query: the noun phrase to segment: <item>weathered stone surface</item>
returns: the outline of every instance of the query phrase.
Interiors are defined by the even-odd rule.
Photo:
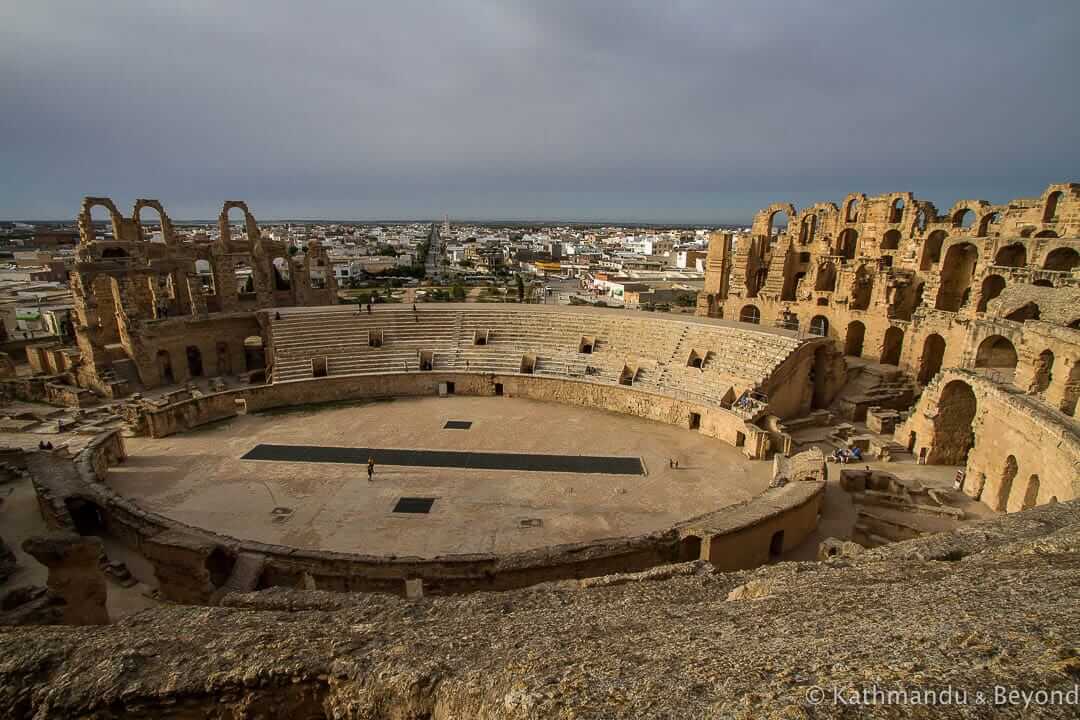
[[[49,568],[48,589],[62,600],[64,605],[64,623],[76,625],[107,624],[109,620],[106,607],[107,589],[105,580],[100,568],[100,559],[103,554],[103,544],[100,538],[65,534],[48,537],[32,537],[23,542],[23,550]]]
[[[106,628],[17,628],[0,632],[0,713],[6,717],[269,718],[747,718],[1075,718],[1075,706],[982,705],[849,707],[808,701],[810,688],[883,690],[945,688],[967,691],[1071,689],[1080,675],[1080,501],[1054,504],[963,528],[959,532],[883,547],[839,563],[782,563],[751,572],[667,574],[661,582],[645,576],[623,583],[545,586],[527,590],[411,601],[382,595],[351,596],[283,590],[229,597],[230,607],[173,607],[143,612]],[[738,587],[756,588],[752,602],[727,600]]]
[[[2,537],[0,537],[0,581],[5,580],[13,574],[17,567],[17,561],[15,556],[11,549],[5,544]]]

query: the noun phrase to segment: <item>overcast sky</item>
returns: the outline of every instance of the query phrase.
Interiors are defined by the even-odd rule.
[[[970,196],[996,201],[1039,194],[1051,182],[1080,181],[1080,1],[762,0],[647,1],[537,0],[243,1],[0,0],[0,218],[72,219],[83,195],[111,195],[126,214],[136,196],[159,198],[174,218],[215,218],[224,199],[246,199],[258,218],[415,218],[450,217],[740,222],[771,201],[840,201],[845,193],[911,190],[943,207]]]

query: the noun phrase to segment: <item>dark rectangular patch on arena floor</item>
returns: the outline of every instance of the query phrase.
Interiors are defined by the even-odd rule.
[[[369,457],[373,458],[376,466],[374,479],[378,479],[379,466],[439,467],[478,470],[512,470],[534,472],[564,472],[584,474],[605,474],[644,475],[644,470],[639,457],[567,455],[392,449],[264,444],[259,444],[241,458],[247,460],[355,464],[366,464]]]
[[[398,500],[392,512],[399,513],[403,513],[428,514],[435,500],[434,498],[425,498],[403,497]]]
[[[458,429],[467,430],[471,428],[472,423],[471,421],[453,420],[449,420],[444,424],[444,429]]]

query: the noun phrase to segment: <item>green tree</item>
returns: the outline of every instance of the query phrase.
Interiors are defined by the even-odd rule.
[[[464,301],[466,297],[466,292],[464,287],[459,283],[455,283],[452,287],[451,292],[452,298],[456,301]]]

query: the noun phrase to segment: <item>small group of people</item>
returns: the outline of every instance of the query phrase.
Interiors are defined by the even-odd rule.
[[[679,469],[679,462],[677,459],[669,458],[669,469]]]
[[[837,448],[831,456],[832,461],[842,464],[846,464],[850,462],[857,462],[862,460],[862,451],[857,445],[849,449],[845,448]]]
[[[54,448],[51,442],[47,441],[39,441],[38,450],[53,450]]]

